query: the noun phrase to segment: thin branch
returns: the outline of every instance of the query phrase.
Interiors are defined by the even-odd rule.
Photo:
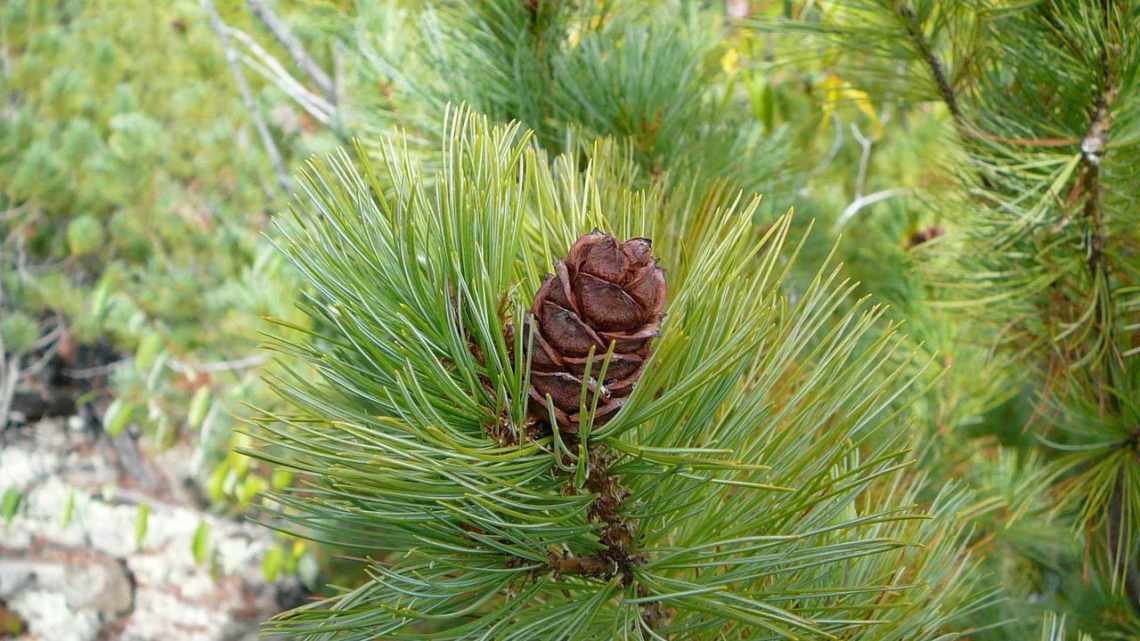
[[[334,105],[338,104],[338,98],[344,94],[344,88],[343,86],[345,74],[344,69],[345,53],[345,47],[342,41],[338,39],[334,42],[333,49],[333,97],[331,100]]]
[[[337,102],[337,93],[335,83],[323,69],[315,61],[285,23],[267,6],[263,0],[246,0],[253,13],[267,28],[289,54],[297,65],[309,76],[319,89],[334,106]]]
[[[1106,151],[1112,114],[1111,109],[1119,92],[1119,83],[1116,73],[1116,61],[1110,57],[1110,44],[1101,41],[1100,69],[1102,74],[1099,91],[1090,111],[1090,123],[1085,136],[1081,142],[1081,172],[1078,179],[1085,196],[1082,212],[1088,227],[1087,267],[1095,289],[1098,282],[1103,282],[1103,296],[1097,296],[1095,318],[1102,319],[1114,309],[1113,294],[1110,282],[1111,272],[1104,249],[1108,241],[1103,206],[1101,200],[1101,165]],[[1109,390],[1116,389],[1113,379],[1114,324],[1102,323],[1099,327],[1105,349],[1104,373]],[[1110,31],[1110,7],[1108,2],[1103,2],[1106,34]],[[1109,394],[1110,403],[1116,398]]]
[[[855,194],[856,198],[862,197],[866,181],[866,176],[872,148],[872,141],[868,138],[862,135],[861,131],[853,121],[850,125],[853,135],[861,147],[861,153],[855,187]]]
[[[238,59],[237,55],[231,44],[226,26],[221,19],[212,0],[200,0],[202,6],[208,14],[212,28],[216,33],[222,45],[227,62],[233,74],[243,100],[269,156],[275,170],[279,184],[285,192],[291,191],[292,185],[282,157],[261,115]]]
[[[226,26],[226,32],[253,53],[254,57],[242,54],[244,62],[271,82],[296,102],[307,112],[324,125],[331,127],[335,112],[335,106],[323,98],[307,90],[303,85],[290,75],[283,65],[264,49],[248,34],[238,29]]]
[[[168,362],[168,366],[177,373],[195,372],[200,373],[212,373],[254,368],[265,364],[268,360],[268,356],[263,354],[257,354],[232,360],[213,362],[196,365],[174,360]]]
[[[19,357],[12,353],[6,359],[2,340],[0,340],[0,430],[7,425],[17,382],[20,376]]]
[[[964,127],[964,119],[955,92],[946,75],[943,64],[934,52],[920,25],[916,14],[909,6],[901,5],[897,10],[902,19],[907,34],[930,70],[933,79],[942,98],[958,127]]]
[[[833,229],[836,231],[840,230],[844,225],[862,209],[866,207],[887,199],[907,193],[908,189],[898,188],[876,192],[856,198],[853,202],[848,205],[834,223]]]
[[[114,370],[123,365],[134,360],[130,357],[97,366],[86,368],[66,369],[62,370],[63,374],[69,378],[77,380],[89,379],[111,374]]]
[[[61,347],[59,340],[50,343],[38,360],[27,366],[23,373],[28,376],[33,376],[37,374],[46,367],[51,360],[59,351]],[[60,329],[56,335],[63,334]]]
[[[844,141],[844,136],[842,122],[838,114],[832,113],[832,122],[835,132],[835,136],[827,154],[823,160],[813,169],[809,175],[813,177],[822,173],[826,170],[837,156],[843,145]]]
[[[940,95],[950,113],[955,126],[961,137],[976,135],[976,131],[967,123],[960,106],[956,92],[948,78],[943,64],[934,51],[922,28],[914,11],[908,6],[902,5],[897,7],[897,14],[902,20],[905,31],[925,63]],[[992,190],[994,186],[991,180],[983,173],[979,171],[978,176],[983,187]]]

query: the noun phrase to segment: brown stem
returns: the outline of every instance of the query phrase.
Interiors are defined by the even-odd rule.
[[[1110,43],[1101,41],[1099,67],[1102,71],[1100,89],[1091,111],[1089,128],[1081,143],[1081,180],[1086,196],[1082,212],[1089,230],[1089,243],[1087,265],[1094,289],[1099,281],[1103,283],[1103,294],[1096,296],[1094,319],[1103,319],[1114,309],[1113,292],[1110,281],[1111,271],[1105,251],[1108,242],[1100,183],[1102,164],[1106,150],[1112,114],[1111,109],[1120,89]],[[1126,552],[1129,542],[1125,536],[1123,488],[1118,481],[1110,501],[1106,522],[1109,566],[1114,575],[1122,570],[1125,593],[1133,609],[1140,610],[1140,571]],[[1115,394],[1115,326],[1110,322],[1100,322],[1099,326],[1104,354],[1102,362],[1103,369],[1102,406],[1109,413],[1117,414],[1122,410]],[[1106,35],[1111,31],[1112,9],[1110,0],[1101,0]],[[1127,567],[1119,567],[1127,562]]]
[[[630,587],[634,581],[634,567],[643,561],[643,557],[634,550],[636,538],[636,524],[621,514],[623,504],[630,494],[628,489],[621,484],[620,478],[610,473],[611,456],[600,448],[591,448],[589,452],[590,468],[585,487],[597,496],[588,513],[589,520],[602,523],[600,540],[606,546],[603,551],[587,556],[558,555],[553,553],[548,557],[547,564],[557,574],[570,574],[607,580],[621,575],[623,586]],[[657,628],[666,618],[666,614],[659,603],[642,605],[642,620],[652,628]],[[647,596],[648,592],[640,585],[637,590],[639,597]]]
[[[954,88],[946,74],[944,65],[937,55],[923,32],[917,16],[910,6],[896,5],[897,13],[901,19],[908,37],[925,63],[941,97],[950,113],[959,135],[965,142],[974,132],[965,119]],[[993,182],[984,174],[979,171],[978,175],[982,185],[987,189],[993,189]]]
[[[610,457],[598,448],[591,448],[589,455],[589,472],[585,487],[597,496],[588,511],[588,520],[602,524],[600,540],[605,546],[605,550],[589,556],[560,556],[553,553],[549,559],[549,567],[560,573],[599,577],[608,579],[621,574],[624,585],[629,586],[634,580],[633,567],[641,561],[641,557],[632,551],[635,535],[635,524],[621,514],[624,500],[629,497],[629,491],[620,483],[620,478],[609,473]]]
[[[965,125],[962,113],[954,89],[946,76],[943,64],[934,52],[929,42],[923,33],[915,12],[908,6],[900,6],[896,9],[903,20],[903,24],[908,36],[927,65],[943,101],[946,105],[951,114],[956,126],[963,130]]]

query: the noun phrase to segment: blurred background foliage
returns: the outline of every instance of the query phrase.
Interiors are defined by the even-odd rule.
[[[1013,623],[977,637],[1019,639],[1036,634],[1045,611],[1068,611],[1070,627],[1093,631],[1120,613],[1119,601],[1088,578],[1082,540],[1039,482],[1044,458],[1028,425],[1037,411],[1029,380],[995,347],[996,328],[939,305],[929,275],[952,260],[928,246],[963,230],[956,168],[964,162],[951,114],[922,70],[884,45],[872,69],[786,25],[820,26],[834,3],[806,0],[737,2],[488,0],[483,2],[304,0],[261,1],[7,0],[0,9],[3,115],[0,119],[0,294],[5,366],[46,403],[59,387],[96,429],[140,439],[147,449],[192,443],[196,482],[215,510],[237,515],[254,505],[263,489],[290,484],[289,476],[231,451],[247,444],[239,428],[255,406],[271,410],[276,402],[261,377],[273,364],[257,346],[267,316],[295,323],[297,341],[309,330],[296,308],[300,281],[274,248],[273,215],[287,206],[291,177],[306,159],[356,138],[377,154],[379,137],[399,127],[427,163],[440,142],[445,105],[462,101],[499,121],[520,120],[551,153],[582,152],[598,137],[611,137],[628,146],[642,181],[673,197],[724,204],[742,190],[766,195],[753,222],[764,226],[794,207],[797,236],[813,225],[797,269],[803,285],[832,250],[862,293],[890,305],[888,318],[903,325],[922,385],[906,410],[921,435],[915,457],[933,489],[954,478],[973,489],[974,550],[982,554],[991,581],[1009,593],[1001,616],[975,622],[980,628],[1007,617]],[[287,540],[266,571],[294,570],[306,553]],[[969,20],[955,14],[947,40],[970,42]],[[7,420],[18,421],[18,386],[11,386]]]

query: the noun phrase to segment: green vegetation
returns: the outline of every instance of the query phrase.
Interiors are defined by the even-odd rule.
[[[35,352],[20,360],[26,369],[54,357],[53,369],[95,370],[105,366],[107,380],[88,401],[112,406],[105,412],[105,428],[114,434],[131,424],[158,445],[180,438],[200,439],[202,481],[212,474],[226,482],[209,487],[214,500],[237,500],[249,466],[230,464],[231,431],[247,413],[244,403],[270,403],[255,368],[265,359],[256,352],[262,316],[291,317],[298,281],[263,236],[272,212],[285,202],[232,84],[217,39],[195,3],[109,2],[47,3],[17,0],[2,7],[6,116],[0,120],[0,200],[3,204],[3,341],[9,353]],[[291,156],[299,159],[335,140],[324,132],[306,133],[280,126],[274,130]],[[297,111],[282,97],[262,89],[258,96],[265,110],[286,121]],[[105,352],[96,363],[83,355],[97,346]],[[45,341],[37,346],[36,319],[43,325]]]

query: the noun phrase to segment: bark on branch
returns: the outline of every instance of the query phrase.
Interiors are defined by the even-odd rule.
[[[927,66],[938,91],[951,114],[956,126],[960,129],[965,129],[965,122],[953,87],[946,75],[945,69],[941,61],[933,50],[929,41],[923,32],[915,12],[909,6],[900,6],[898,11],[908,36]]]
[[[968,124],[961,109],[955,89],[947,75],[942,60],[938,57],[924,32],[916,14],[909,6],[898,6],[896,10],[908,37],[927,67],[940,96],[950,113],[956,129],[963,141],[976,133]],[[982,186],[991,191],[994,186],[989,177],[979,171],[978,176]]]
[[[1117,61],[1112,57],[1113,45],[1102,39],[1099,64],[1101,75],[1097,96],[1090,113],[1090,124],[1081,144],[1081,172],[1080,181],[1085,197],[1082,212],[1089,230],[1087,267],[1093,287],[1104,287],[1096,296],[1094,319],[1106,319],[1115,309],[1110,267],[1105,250],[1108,240],[1101,184],[1102,163],[1106,152],[1112,117],[1112,107],[1119,93],[1119,79],[1117,75]],[[1114,578],[1122,578],[1124,591],[1133,609],[1140,612],[1140,570],[1128,550],[1131,544],[1122,482],[1118,481],[1110,501],[1105,527],[1109,565]],[[1114,392],[1117,388],[1114,374],[1117,360],[1115,326],[1111,321],[1102,320],[1098,325],[1103,356],[1101,363],[1104,384],[1099,391],[1106,412],[1117,414],[1122,410]],[[1105,35],[1113,33],[1113,9],[1110,0],[1101,0]]]

